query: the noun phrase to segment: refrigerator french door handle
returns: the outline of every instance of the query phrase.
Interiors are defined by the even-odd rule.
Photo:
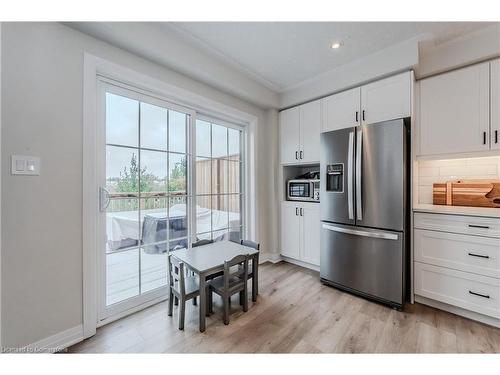
[[[363,220],[362,207],[362,134],[362,130],[358,130],[357,133],[356,143],[357,141],[356,150],[356,206],[357,220]]]
[[[108,190],[102,187],[100,187],[99,190],[99,207],[101,212],[105,212],[108,207],[110,202],[110,198]]]
[[[325,229],[336,232],[354,235],[358,236],[375,238],[391,240],[398,240],[398,235],[396,234],[384,232],[376,232],[366,231],[351,229],[344,228],[324,223],[322,226],[324,230]]]
[[[354,145],[354,132],[349,132],[348,154],[347,177],[347,185],[348,207],[348,216],[350,220],[354,219],[353,185],[353,167]]]

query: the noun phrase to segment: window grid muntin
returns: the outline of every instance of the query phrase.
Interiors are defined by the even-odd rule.
[[[239,228],[241,238],[243,236],[244,224],[244,197],[245,193],[244,176],[245,171],[244,166],[244,138],[245,136],[244,129],[238,125],[225,122],[203,116],[197,116],[194,125],[195,132],[198,128],[197,126],[199,120],[210,124],[210,157],[199,155],[195,148],[193,158],[195,165],[194,177],[197,178],[196,163],[198,158],[210,161],[210,178],[209,187],[207,190],[211,193],[206,193],[198,194],[196,190],[198,183],[195,183],[195,191],[193,194],[196,200],[199,197],[213,197],[210,201],[210,214],[211,220],[210,231],[198,232],[197,227],[193,232],[192,241],[196,241],[198,235],[203,235],[210,234],[210,238],[214,239],[213,234],[216,232]],[[239,192],[235,193],[213,193],[213,160],[223,160],[228,161],[226,175],[229,181],[229,163],[239,163]],[[239,226],[230,226],[229,213],[229,207],[226,209],[228,226],[225,228],[220,228],[214,229],[214,217],[213,213],[214,209],[212,203],[215,196],[239,196]],[[213,157],[213,136],[212,125],[214,124],[220,126],[225,127],[227,136],[226,146],[227,157]],[[229,144],[230,140],[229,133],[229,129],[238,131],[239,137],[238,141],[239,147],[239,160],[231,159],[231,155],[229,155]],[[196,212],[197,201],[195,201],[194,206]],[[196,228],[197,221],[195,217],[194,224]],[[195,135],[195,143],[198,141]],[[229,182],[228,180],[228,191],[229,189]]]
[[[171,242],[185,240],[190,240],[192,230],[189,219],[190,213],[190,175],[189,167],[192,154],[189,145],[189,139],[191,132],[189,124],[195,124],[195,118],[192,114],[184,112],[178,109],[173,109],[166,105],[160,105],[156,102],[153,103],[147,100],[147,95],[142,95],[138,98],[131,95],[126,95],[120,90],[130,90],[119,88],[120,92],[115,92],[108,88],[105,92],[105,100],[107,100],[107,94],[122,96],[136,101],[138,108],[137,118],[138,132],[138,145],[134,146],[106,142],[107,138],[105,136],[105,147],[109,146],[135,150],[137,154],[138,175],[137,179],[138,187],[138,192],[130,192],[133,196],[110,198],[113,200],[121,200],[132,199],[137,201],[138,229],[139,236],[138,245],[131,246],[126,248],[105,253],[105,257],[115,254],[134,251],[138,251],[138,262],[139,294],[111,304],[106,304],[108,307],[142,295],[142,279],[143,277],[141,263],[142,251],[144,251],[144,246],[151,246],[160,244],[167,244],[167,249]],[[143,235],[141,225],[141,210],[141,200],[158,198],[166,200],[166,217],[170,218],[170,209],[169,205],[171,198],[185,198],[186,204],[186,214],[187,236],[180,237],[171,240],[169,226],[167,226],[166,236],[166,240],[159,241],[145,244],[141,243],[143,239]],[[167,160],[166,183],[165,195],[157,197],[143,196],[141,189],[142,164],[141,155],[141,150],[166,153]],[[141,103],[145,103],[161,107],[167,111],[166,150],[147,147],[142,148],[141,129]],[[182,155],[185,156],[186,169],[185,180],[185,190],[184,194],[172,194],[169,189],[170,177],[170,154]],[[170,111],[174,111],[184,114],[186,123],[184,129],[185,133],[184,140],[186,152],[169,151],[170,141],[170,125],[169,121]],[[106,185],[108,180],[106,175]],[[107,120],[105,126],[107,128]]]

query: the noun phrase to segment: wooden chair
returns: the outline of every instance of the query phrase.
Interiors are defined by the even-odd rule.
[[[209,290],[207,301],[208,307],[208,312],[212,312],[213,292],[221,296],[223,303],[223,319],[225,325],[229,324],[229,315],[230,299],[233,294],[240,293],[240,303],[242,304],[244,313],[248,310],[248,289],[247,285],[248,279],[248,255],[239,255],[224,263],[224,268],[223,275],[215,278],[208,282]]]
[[[240,243],[241,245],[249,247],[254,249],[258,251],[260,251],[260,244],[253,241],[247,240],[241,240]],[[252,279],[254,276],[253,269],[254,271],[253,259],[252,261],[249,265],[248,275],[248,279]]]
[[[184,330],[185,314],[185,306],[187,300],[196,298],[200,294],[198,278],[193,276],[187,277],[184,268],[184,264],[170,254],[169,253],[168,258],[169,293],[168,310],[168,316],[172,316],[173,312],[174,297],[178,300],[179,308],[179,329]]]

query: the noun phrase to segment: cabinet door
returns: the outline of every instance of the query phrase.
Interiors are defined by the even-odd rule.
[[[489,150],[489,63],[484,63],[426,79],[420,81],[420,116],[419,139],[420,155],[432,155],[452,153],[459,153]]]
[[[280,112],[280,136],[281,158],[281,164],[295,163],[299,163],[298,154],[300,146],[300,128],[299,107],[296,107]]]
[[[311,203],[309,204],[303,204],[302,209],[302,214],[301,218],[302,222],[302,227],[301,231],[303,235],[302,237],[301,260],[314,265],[319,266],[320,264],[320,238],[321,234],[320,223],[320,209],[319,204]]]
[[[336,94],[332,95],[323,99],[323,117],[322,132],[326,132],[334,130],[352,127],[360,124],[360,87],[352,89]]]
[[[281,254],[288,257],[299,260],[300,256],[300,241],[301,237],[300,232],[300,219],[298,205],[287,203],[283,203],[281,210]]]
[[[299,151],[301,151],[300,156],[300,162],[303,163],[319,162],[320,156],[320,143],[321,121],[321,100],[317,100],[303,105],[299,106],[300,118],[300,133],[301,147]]]
[[[361,96],[362,124],[368,124],[402,118],[411,116],[411,102],[412,72],[406,72],[401,74],[377,81],[361,87]]]
[[[490,63],[491,65],[490,85],[491,89],[490,107],[491,119],[491,135],[490,139],[491,145],[491,149],[500,149],[500,58]]]

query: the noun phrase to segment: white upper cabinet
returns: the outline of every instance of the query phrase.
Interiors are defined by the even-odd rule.
[[[281,161],[283,164],[296,163],[299,161],[300,135],[300,123],[299,106],[280,112],[280,135],[281,157]]]
[[[419,143],[419,155],[428,155],[449,154],[490,150],[489,112],[489,88],[490,80],[489,75],[490,63],[483,63],[422,80],[420,84],[420,110]]]
[[[355,126],[360,124],[360,102],[361,88],[357,87],[325,98],[323,100],[323,117],[322,132],[326,132]]]
[[[323,99],[323,117],[322,132],[324,132],[351,127],[363,124],[369,124],[407,117],[411,117],[412,88],[413,76],[411,71],[400,74],[365,85],[332,95]]]
[[[369,124],[411,116],[412,84],[413,79],[412,72],[406,72],[365,85],[361,87],[361,118],[362,124]]]
[[[311,102],[280,112],[280,132],[281,164],[296,164],[319,163],[319,158],[321,122],[321,100]]]
[[[491,137],[490,135],[491,149],[495,150],[500,149],[500,58],[491,62],[490,69],[491,74],[490,77],[490,90],[491,96],[490,100],[491,126]]]
[[[299,157],[301,162],[304,163],[319,162],[320,158],[320,143],[321,121],[321,100],[318,100],[299,106],[300,118],[300,138],[301,148],[299,151]]]

